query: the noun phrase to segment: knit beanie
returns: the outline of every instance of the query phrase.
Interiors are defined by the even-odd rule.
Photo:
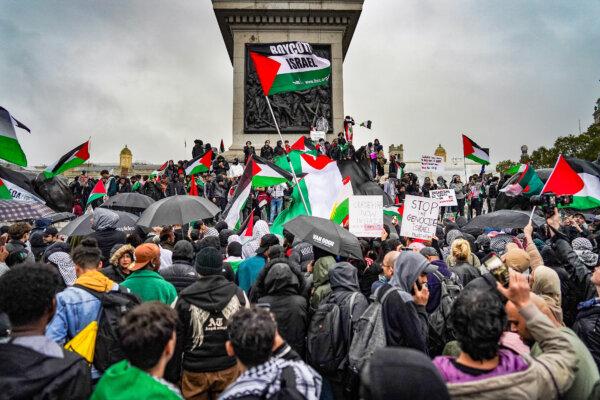
[[[196,270],[199,274],[203,276],[221,274],[222,272],[222,264],[223,266],[222,256],[220,251],[213,247],[206,247],[200,251],[196,257],[195,262],[195,266]]]
[[[185,260],[191,262],[194,258],[194,249],[193,245],[189,242],[185,240],[179,240],[175,245],[172,253],[172,257],[173,261],[178,260]]]

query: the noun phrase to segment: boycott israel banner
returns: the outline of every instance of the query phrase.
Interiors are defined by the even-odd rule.
[[[443,172],[444,170],[443,158],[442,157],[426,155],[421,155],[421,171],[426,172]]]
[[[357,237],[380,237],[383,229],[383,196],[349,196],[349,231]]]
[[[249,45],[248,50],[253,62],[265,96],[285,92],[306,90],[317,86],[329,84],[331,72],[331,64],[329,60],[319,57],[314,53],[311,45],[304,42],[285,42],[279,43]]]
[[[440,189],[438,190],[430,190],[429,194],[431,199],[434,199],[439,201],[440,206],[457,206],[457,202],[456,195],[454,189]]]
[[[410,195],[406,195],[404,203],[404,210],[401,227],[400,236],[423,239],[430,239],[435,235],[440,206],[439,201],[434,199]]]

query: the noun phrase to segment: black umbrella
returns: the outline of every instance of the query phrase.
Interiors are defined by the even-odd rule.
[[[132,193],[119,193],[113,196],[108,198],[100,207],[119,210],[132,210],[130,209],[145,210],[152,204],[156,201],[148,196],[138,193],[134,192]]]
[[[69,236],[84,236],[93,233],[91,220],[94,214],[85,214],[68,223],[65,227],[64,226],[58,234]],[[138,217],[130,213],[120,211],[110,210],[119,216],[119,220],[115,229],[128,233],[132,232],[136,229],[136,225]]]
[[[528,224],[531,211],[511,210],[499,210],[497,211],[477,216],[467,223],[462,229],[467,232],[475,230],[482,230],[486,228],[506,229],[519,228],[523,228]],[[545,223],[544,218],[534,213],[532,220],[533,226],[536,227],[543,225]]]
[[[357,237],[347,230],[327,219],[309,216],[299,216],[288,222],[284,226],[285,230],[293,234],[296,239],[309,243],[332,254],[359,259],[362,259],[362,251]]]
[[[71,220],[76,218],[75,214],[74,214],[70,212],[56,212],[58,213],[54,213],[47,215],[45,215],[44,218],[51,220],[52,223],[63,222],[61,221]]]
[[[172,225],[176,224],[183,225],[191,222],[215,217],[222,210],[210,201],[203,197],[184,195],[168,197],[152,204],[143,212],[138,221],[138,225],[149,227],[165,225]]]
[[[41,218],[53,213],[54,211],[42,203],[32,202],[27,202],[16,200],[0,200],[0,221],[20,221]]]

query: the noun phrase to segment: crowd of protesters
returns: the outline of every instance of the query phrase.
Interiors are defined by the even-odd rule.
[[[0,228],[0,399],[127,399],[131,398],[242,399],[595,399],[600,398],[600,225],[581,214],[560,214],[556,208],[546,216],[546,223],[538,228],[466,230],[467,218],[459,211],[440,220],[434,237],[428,241],[401,237],[399,224],[385,225],[380,238],[358,238],[363,252],[360,259],[341,257],[297,238],[285,230],[282,238],[269,232],[270,215],[251,207],[256,216],[251,238],[240,237],[222,221],[208,220],[181,225],[139,228],[128,234],[115,229],[119,216],[109,209],[94,208],[94,234],[63,238],[48,221],[20,222]],[[476,176],[465,186],[455,177],[448,186],[463,194],[476,215],[499,181]],[[389,172],[388,181],[404,193],[423,194],[447,183],[426,181],[421,185],[397,163],[396,178]],[[265,158],[289,149],[279,142],[271,154],[261,149]],[[226,163],[216,158],[212,168],[226,168]],[[93,337],[91,353],[81,344]],[[170,177],[180,174],[174,164]],[[106,183],[122,181],[106,176]],[[145,179],[140,190],[153,180]]]

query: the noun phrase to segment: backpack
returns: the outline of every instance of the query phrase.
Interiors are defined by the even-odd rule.
[[[431,355],[441,355],[445,344],[452,340],[455,340],[455,335],[448,325],[448,320],[454,302],[459,295],[462,289],[462,285],[458,282],[458,277],[453,272],[451,277],[447,277],[435,270],[434,274],[440,282],[440,303],[436,310],[429,314],[428,318],[429,332],[429,339],[428,341]]]
[[[320,371],[326,374],[334,374],[342,367],[345,362],[347,354],[347,346],[343,330],[341,312],[340,308],[337,304],[330,302],[329,298],[325,302],[321,303],[311,319],[308,330],[307,339],[307,359],[308,363]],[[352,325],[352,311],[358,292],[354,292],[351,296],[350,301],[350,316],[348,324]]]
[[[121,348],[119,334],[119,322],[124,315],[131,309],[140,304],[139,298],[120,286],[118,290],[114,290],[107,292],[99,292],[77,284],[74,287],[84,290],[100,300],[101,304],[101,308],[97,320],[98,325],[93,358],[93,364],[98,371],[102,372],[115,363],[124,359],[125,356]]]
[[[369,360],[375,350],[386,346],[386,338],[383,320],[383,316],[382,305],[389,294],[393,292],[399,292],[399,289],[393,287],[385,292],[379,300],[378,296],[382,287],[380,286],[373,295],[374,302],[370,304],[361,317],[356,321],[353,332],[353,336],[349,350],[349,368],[357,374],[363,367],[365,362]]]

